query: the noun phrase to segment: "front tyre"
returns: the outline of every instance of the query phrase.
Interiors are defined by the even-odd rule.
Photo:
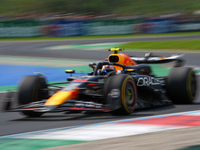
[[[194,101],[197,90],[197,83],[196,76],[193,69],[188,67],[177,67],[172,69],[167,79],[167,93],[172,102],[176,104],[190,104]]]
[[[109,78],[105,86],[108,86],[104,89],[108,99],[108,97],[110,97],[114,99],[115,99],[116,97],[119,102],[119,108],[110,112],[114,115],[127,115],[133,113],[136,104],[137,98],[137,89],[133,78],[130,76],[123,74],[119,74],[121,75],[116,75]]]
[[[47,85],[45,79],[41,77],[34,75],[30,75],[25,77],[24,77],[19,87],[18,96],[18,103],[19,105],[23,105],[28,104],[32,102],[36,102],[46,98],[48,97],[48,90],[44,90],[47,89]],[[42,115],[43,113],[31,111],[22,111],[22,114],[29,117],[38,117]]]

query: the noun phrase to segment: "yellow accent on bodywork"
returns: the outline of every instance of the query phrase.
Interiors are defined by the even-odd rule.
[[[78,91],[72,90],[74,91],[60,91],[56,93],[52,96],[46,101],[45,105],[59,105],[64,103],[65,101],[76,98],[78,94]]]
[[[127,69],[127,71],[132,72],[130,71],[134,71],[134,69]]]
[[[110,48],[109,51],[123,51],[125,49],[114,47],[116,48]]]

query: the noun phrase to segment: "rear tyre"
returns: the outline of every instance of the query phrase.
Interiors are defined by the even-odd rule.
[[[176,104],[190,104],[194,101],[197,90],[197,82],[195,74],[193,69],[192,68],[184,67],[175,67],[177,68],[173,68],[168,76],[167,81],[167,93],[172,102]]]
[[[116,98],[116,96],[118,101],[119,99],[119,107],[111,112],[111,114],[116,115],[127,115],[133,113],[136,104],[137,98],[137,91],[135,83],[133,78],[132,77],[125,74],[122,74],[118,75],[112,76],[109,78],[108,79],[104,89],[105,97],[106,100],[109,97]]]
[[[28,104],[32,102],[36,102],[46,98],[48,97],[48,90],[43,90],[47,88],[47,85],[45,79],[41,77],[34,75],[30,75],[25,77],[24,77],[19,87],[18,96],[18,104],[21,105]],[[22,111],[22,114],[29,117],[38,117],[42,115],[43,113],[31,111]]]

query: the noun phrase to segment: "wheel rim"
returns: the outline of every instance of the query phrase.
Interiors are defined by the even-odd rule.
[[[126,93],[125,98],[128,109],[133,109],[135,105],[135,100],[136,102],[135,97],[135,92],[133,82],[130,80],[129,80],[126,85],[126,91],[125,95]]]

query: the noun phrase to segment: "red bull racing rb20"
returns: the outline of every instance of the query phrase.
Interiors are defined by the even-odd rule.
[[[109,112],[115,115],[127,115],[133,113],[134,110],[140,108],[147,108],[161,106],[171,104],[189,104],[194,101],[197,89],[197,83],[194,70],[190,67],[183,67],[184,60],[182,59],[183,55],[173,55],[169,57],[161,57],[152,55],[151,53],[147,54],[143,57],[139,57],[129,56],[123,53],[119,53],[124,49],[118,48],[112,48],[108,50],[115,52],[109,55],[107,61],[94,62],[88,65],[94,70],[86,76],[72,76],[68,77],[66,82],[62,82],[51,84],[47,84],[45,77],[41,74],[25,76],[22,80],[19,86],[17,100],[18,106],[9,111],[19,111],[24,115],[30,117],[38,117],[45,113],[52,112],[81,111],[96,111]],[[174,62],[174,66],[168,75],[159,77],[154,75],[149,64],[169,63],[170,62]],[[66,73],[75,74],[75,70],[66,70]]]

